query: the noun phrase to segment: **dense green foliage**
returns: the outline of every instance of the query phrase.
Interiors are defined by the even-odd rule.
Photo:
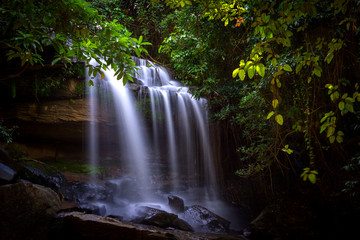
[[[242,141],[238,149],[245,164],[237,173],[243,176],[263,174],[270,176],[272,167],[277,166],[284,172],[292,173],[306,181],[325,187],[328,182],[337,179],[338,187],[345,183],[359,189],[359,182],[345,172],[345,170],[358,159],[359,149],[360,96],[359,91],[360,38],[359,17],[360,1],[331,0],[323,1],[316,0],[282,1],[179,1],[165,0],[164,2],[176,10],[163,21],[174,26],[172,32],[164,38],[160,51],[170,55],[174,71],[186,84],[199,86],[194,93],[209,96],[214,118],[221,120],[228,120],[242,128]],[[356,167],[351,171],[359,171]]]
[[[261,175],[271,179],[274,170],[290,178],[306,184],[311,183],[325,191],[327,184],[336,182],[336,192],[343,190],[351,195],[360,194],[359,150],[360,122],[359,94],[360,74],[360,0],[338,0],[254,1],[238,0],[155,0],[151,1],[99,0],[28,1],[24,0],[8,1],[2,0],[0,21],[1,47],[6,53],[8,61],[19,59],[18,63],[22,68],[7,75],[6,80],[16,77],[28,68],[38,65],[43,67],[60,63],[70,63],[73,57],[84,60],[96,59],[100,65],[96,68],[90,67],[90,74],[95,75],[108,64],[116,69],[119,78],[130,79],[131,71],[124,73],[124,69],[134,69],[131,54],[141,55],[147,40],[153,43],[146,58],[154,58],[170,67],[176,76],[192,89],[194,95],[208,97],[213,119],[229,123],[241,129],[241,141],[237,142],[242,167],[237,171],[238,175],[244,177]],[[49,49],[53,51],[50,60],[45,54]],[[139,38],[131,37],[131,31]]]
[[[82,60],[88,62],[93,58],[100,64],[96,67],[89,66],[89,73],[95,76],[108,66],[111,66],[117,73],[119,80],[122,76],[124,82],[131,78],[131,73],[134,68],[134,64],[131,58],[132,54],[140,55],[142,51],[146,51],[142,46],[150,44],[142,41],[141,35],[138,39],[131,37],[131,33],[122,25],[118,23],[118,20],[114,17],[119,17],[119,13],[110,18],[99,14],[98,10],[89,6],[89,3],[83,0],[43,1],[38,1],[18,0],[14,1],[2,0],[0,9],[1,13],[0,22],[1,48],[5,53],[8,61],[13,60],[21,60],[17,63],[22,67],[16,72],[9,72],[4,79],[14,78],[18,76],[28,69],[37,65],[41,65],[42,67],[53,66],[60,62],[67,64],[71,63],[75,59]],[[105,14],[108,7],[102,10]]]

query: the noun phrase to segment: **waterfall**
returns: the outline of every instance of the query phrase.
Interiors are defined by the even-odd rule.
[[[128,82],[124,87],[122,80],[117,80],[114,76],[114,70],[110,69],[104,72],[105,77],[102,81],[100,75],[93,79],[94,85],[88,89],[89,105],[89,115],[91,119],[88,130],[88,160],[91,165],[110,169],[108,175],[113,178],[127,177],[125,182],[131,182],[133,188],[141,189],[141,201],[153,201],[154,195],[160,192],[176,194],[186,198],[186,192],[190,189],[201,189],[201,192],[187,194],[197,202],[204,202],[216,199],[217,186],[215,166],[210,141],[207,104],[205,99],[196,99],[189,93],[189,89],[181,85],[179,81],[174,80],[165,68],[143,59],[134,58],[138,70],[134,76],[134,83]],[[111,184],[123,184],[124,181],[111,180]],[[131,198],[134,203],[136,198]],[[129,179],[133,179],[132,183]]]

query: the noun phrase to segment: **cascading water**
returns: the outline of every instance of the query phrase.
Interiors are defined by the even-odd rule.
[[[211,149],[207,111],[205,99],[196,100],[188,93],[188,89],[182,86],[179,82],[172,80],[167,70],[144,59],[134,58],[139,71],[134,75],[135,84],[128,83],[126,86],[114,77],[114,70],[105,71],[105,77],[102,81],[99,76],[93,79],[95,86],[89,89],[89,113],[91,120],[89,127],[88,154],[89,163],[96,166],[112,166],[109,171],[119,170],[115,173],[109,174],[113,179],[106,183],[122,194],[115,194],[112,203],[102,201],[106,214],[120,215],[127,220],[131,219],[138,204],[155,206],[167,211],[171,211],[166,205],[166,199],[165,195],[171,193],[182,197],[190,204],[198,204],[215,209],[220,206],[211,206],[211,203],[217,202],[217,186],[214,162]]]

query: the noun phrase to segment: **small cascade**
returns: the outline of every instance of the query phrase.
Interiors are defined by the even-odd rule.
[[[134,76],[134,83],[129,82],[124,87],[121,80],[117,80],[112,69],[105,71],[105,77],[102,81],[99,75],[93,81],[95,86],[89,88],[89,115],[91,119],[88,129],[88,160],[91,165],[106,169],[104,176],[116,199],[107,202],[101,201],[96,202],[106,209],[106,215],[112,214],[125,216],[129,221],[139,205],[150,206],[168,210],[167,203],[167,195],[172,194],[182,197],[187,204],[200,204],[214,211],[219,210],[219,204],[215,165],[210,140],[207,106],[207,100],[193,98],[186,87],[182,86],[180,82],[174,80],[166,69],[151,62],[143,59],[134,58],[138,70]],[[124,191],[124,185],[130,190]]]

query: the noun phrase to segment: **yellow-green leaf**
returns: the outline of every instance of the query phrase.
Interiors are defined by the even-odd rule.
[[[309,175],[308,173],[308,178],[311,183],[314,184],[316,183],[316,175],[311,173]]]
[[[239,66],[242,68],[246,65],[244,60],[241,60]]]
[[[335,140],[335,136],[333,134],[329,139],[330,143],[333,143]]]
[[[345,109],[346,109],[350,112],[354,112],[353,105],[352,103],[346,103],[345,105]]]
[[[325,59],[328,64],[330,64],[330,63],[332,60],[334,56],[334,55],[335,54],[331,53],[327,55]]]
[[[274,111],[273,111],[268,114],[266,119],[267,119],[271,118],[274,114]]]
[[[256,65],[256,70],[258,74],[262,77],[266,76],[265,75],[265,68],[264,64],[261,63]]]
[[[342,143],[343,141],[343,137],[338,135],[336,138],[336,140],[338,143]]]
[[[241,69],[237,68],[233,71],[232,76],[234,79],[238,74],[240,70]]]
[[[246,74],[244,69],[241,69],[239,72],[239,76],[242,82],[245,78]]]
[[[277,59],[276,58],[272,58],[271,63],[271,64],[275,67],[277,63]]]
[[[328,138],[334,134],[335,130],[335,128],[331,126],[327,129],[327,136]]]
[[[255,69],[253,65],[251,65],[248,69],[248,75],[251,80],[253,78],[255,73]]]
[[[283,118],[281,114],[279,114],[275,116],[275,118],[276,122],[280,125],[283,125]]]
[[[338,106],[341,111],[343,111],[345,107],[345,103],[342,101],[340,102],[339,102]]]
[[[277,77],[276,79],[276,84],[278,88],[282,88],[280,87],[282,86],[280,81]]]
[[[286,71],[291,72],[292,70],[291,66],[287,64],[283,66],[283,69]]]
[[[278,104],[278,100],[276,99],[275,98],[272,102],[272,105],[274,109],[276,108]]]

